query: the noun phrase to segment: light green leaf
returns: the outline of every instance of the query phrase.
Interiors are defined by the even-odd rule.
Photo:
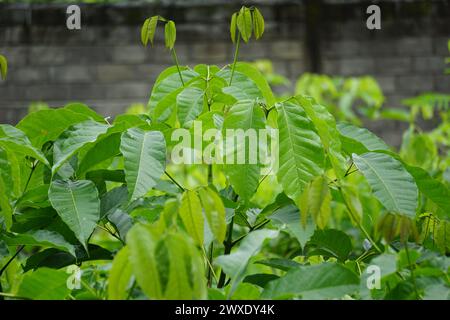
[[[249,263],[250,258],[257,254],[260,250],[263,244],[264,240],[276,238],[278,235],[278,231],[264,229],[252,232],[245,237],[237,250],[228,255],[223,255],[216,258],[216,264],[223,268],[224,272],[231,277],[230,288],[228,295],[231,296],[239,284],[244,279],[246,270]]]
[[[231,16],[230,31],[231,39],[234,44],[236,42],[236,38],[237,20],[237,13],[233,13],[232,18]]]
[[[172,21],[170,20],[166,23],[165,28],[165,44],[168,49],[172,50],[174,46],[176,39],[176,30],[175,23]]]
[[[354,153],[359,154],[364,153],[368,151],[385,150],[389,151],[390,149],[384,141],[368,130],[364,128],[360,128],[356,126],[350,124],[344,123],[338,123],[337,127],[341,135],[342,142],[344,150],[349,154]]]
[[[358,276],[348,269],[340,264],[323,263],[316,265],[299,267],[289,271],[280,279],[269,282],[264,291],[261,297],[264,299],[285,299],[300,296],[304,299],[319,299],[340,298],[346,294],[351,294],[358,288],[359,282]]]
[[[8,65],[7,60],[3,55],[0,55],[0,73],[1,77],[3,80],[6,79],[8,69]]]
[[[315,102],[312,98],[308,98],[303,96],[297,96],[300,106],[304,109],[307,115],[314,125],[325,149],[326,149],[332,165],[338,178],[343,178],[346,170],[345,165],[346,161],[341,152],[341,147],[340,134],[337,129],[335,120],[332,114],[328,110],[327,108]]]
[[[14,127],[10,125],[4,124],[0,124],[0,147],[8,151],[14,152],[22,155],[29,156],[42,162],[44,165],[49,166],[48,160],[47,160],[42,152],[33,146],[27,136],[21,130]]]
[[[221,243],[224,241],[226,232],[226,214],[224,205],[219,195],[211,189],[207,187],[203,187],[198,190],[203,209],[209,225],[217,241]]]
[[[162,299],[163,295],[157,267],[158,262],[155,255],[155,251],[158,240],[158,235],[153,230],[146,226],[141,224],[136,224],[128,233],[127,238],[127,242],[129,249],[129,257],[133,271],[137,282],[147,296],[153,299]]]
[[[198,88],[194,87],[187,87],[177,95],[176,99],[177,105],[178,117],[181,125],[184,126],[188,122],[196,119],[201,113],[203,109],[204,101],[204,91]]]
[[[17,124],[17,128],[23,131],[27,135],[34,146],[39,149],[48,141],[55,141],[66,129],[75,124],[90,119],[91,117],[84,113],[80,113],[64,108],[58,109],[50,109],[42,110],[28,114]]]
[[[237,18],[237,26],[243,40],[247,43],[250,38],[252,33],[252,20],[251,11],[247,8],[243,6],[240,10],[238,15]]]
[[[303,227],[306,227],[307,221],[308,216],[312,216],[315,222],[319,228],[325,228],[327,224],[331,214],[331,195],[327,180],[323,176],[319,176],[313,180],[309,186],[305,189],[298,202],[298,205],[300,209],[302,218],[302,223]]]
[[[66,162],[82,148],[88,144],[96,141],[100,135],[105,134],[110,126],[102,124],[92,120],[87,120],[73,126],[67,130],[63,132],[54,145],[54,151],[53,155],[54,161],[52,169],[52,174],[55,174],[62,166]]]
[[[46,268],[41,268],[33,272],[27,272],[24,276],[17,294],[18,296],[38,300],[60,300],[65,299],[70,292],[70,290],[67,285],[67,280],[69,276],[64,270],[57,270]]]
[[[306,116],[305,112],[298,105],[289,102],[285,102],[276,105],[278,113],[278,117],[279,139],[280,143],[279,152],[279,167],[277,176],[286,194],[295,201],[298,199],[306,186],[313,178],[322,174],[325,166],[325,156],[319,137],[315,131],[312,123]]]
[[[153,46],[154,37],[157,25],[158,20],[159,16],[154,16],[146,19],[141,29],[141,41],[144,46],[147,46],[149,40],[152,46]]]
[[[186,190],[183,194],[180,207],[179,209],[179,213],[187,232],[195,241],[198,245],[202,246],[204,238],[204,218],[202,213],[202,209],[200,200],[195,191]]]
[[[129,249],[126,245],[118,252],[114,258],[108,280],[108,298],[111,300],[125,300],[128,296],[127,292],[132,276],[132,267],[130,261],[130,256]]]
[[[92,181],[83,180],[77,181],[68,181],[56,180],[51,183],[49,190],[49,199],[58,214],[64,222],[74,233],[77,238],[87,250],[87,241],[95,228],[99,219],[100,207],[100,202],[97,189]]]
[[[421,192],[441,209],[445,216],[450,217],[450,191],[448,187],[444,184],[438,180],[434,179],[422,168],[405,165],[406,170],[412,175],[416,183],[418,188]]]
[[[253,10],[252,15],[253,24],[253,28],[256,40],[257,39],[258,39],[263,35],[264,31],[264,19],[262,15],[259,10],[255,7]]]
[[[143,196],[153,187],[155,186],[158,180],[164,172],[165,168],[166,154],[166,149],[165,140],[163,134],[158,131],[147,131],[137,128],[132,128],[125,132],[122,136],[120,149],[124,157],[124,165],[129,196],[130,200],[134,200]]]
[[[264,113],[260,107],[254,101],[248,100],[244,100],[237,103],[231,107],[224,120],[223,127],[223,135],[225,138],[224,170],[229,179],[232,186],[236,193],[245,200],[249,200],[253,196],[259,181],[261,164],[258,154],[259,153],[258,136],[260,130],[265,128],[265,118]],[[235,134],[227,137],[227,130],[234,130]],[[229,139],[235,141],[229,145]],[[243,135],[238,135],[238,130]],[[229,147],[231,144],[233,148]]]
[[[401,163],[387,154],[370,152],[359,156],[355,154],[351,155],[356,166],[365,177],[377,198],[386,209],[392,212],[405,215],[411,218],[415,218],[418,198],[418,191],[417,186],[413,178],[405,169]]]

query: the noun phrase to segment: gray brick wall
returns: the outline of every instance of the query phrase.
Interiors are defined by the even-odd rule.
[[[239,1],[214,1],[186,7],[181,1],[171,5],[154,5],[106,6],[84,5],[82,9],[82,31],[70,31],[65,28],[65,6],[15,5],[0,4],[0,52],[8,57],[10,70],[7,81],[0,82],[0,123],[15,123],[25,114],[29,104],[34,101],[44,101],[53,106],[59,106],[71,101],[83,101],[105,116],[117,114],[133,103],[146,103],[154,80],[163,69],[172,63],[163,45],[161,34],[157,35],[155,47],[145,49],[139,44],[140,24],[146,17],[157,13],[177,21],[177,53],[182,64],[210,63],[221,65],[231,62],[234,48],[229,40],[228,24],[231,13],[239,8]],[[420,1],[377,1],[382,10],[382,30],[367,30],[365,26],[366,17],[365,10],[370,1],[263,0],[259,5],[266,19],[266,32],[262,40],[242,45],[241,59],[248,60],[267,58],[272,60],[276,70],[294,81],[303,72],[318,72],[343,76],[375,75],[383,89],[390,107],[399,107],[402,99],[426,91],[450,92],[450,77],[443,75],[444,57],[448,55],[447,40],[450,36],[450,0]],[[372,128],[395,144],[399,142],[399,124],[394,122],[382,128],[376,125]]]

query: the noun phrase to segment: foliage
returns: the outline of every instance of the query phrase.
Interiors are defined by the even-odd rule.
[[[297,95],[283,99],[276,98],[264,76],[254,65],[238,62],[240,40],[259,39],[264,32],[264,21],[258,9],[242,7],[231,19],[231,36],[236,48],[234,62],[221,68],[209,65],[181,66],[175,54],[176,28],[174,23],[158,16],[145,20],[141,34],[143,44],[152,43],[158,22],[165,23],[165,42],[176,64],[162,72],[153,86],[147,114],[123,114],[108,122],[84,104],[76,103],[57,109],[44,108],[30,113],[15,126],[0,125],[0,298],[56,299],[161,299],[250,298],[273,299],[285,298],[322,299],[419,299],[448,298],[450,183],[448,154],[443,156],[441,147],[448,147],[448,108],[438,109],[444,121],[440,130],[430,134],[417,132],[414,120],[399,154],[368,130],[355,125],[358,116],[349,109],[358,98],[367,103],[364,114],[377,115],[383,98],[371,78],[353,79],[338,82],[325,78],[332,91],[339,87],[349,91],[330,97],[311,96],[317,76],[307,75],[299,82]],[[279,164],[267,172],[261,162],[249,163],[251,154],[244,148],[245,164],[213,163],[176,164],[171,156],[176,146],[171,137],[176,128],[195,134],[196,121],[224,133],[228,129],[279,129]],[[380,267],[379,286],[369,286],[372,265]],[[353,124],[341,123],[342,119],[352,120]],[[243,150],[233,149],[231,154],[237,155]],[[208,148],[200,145],[197,152]]]

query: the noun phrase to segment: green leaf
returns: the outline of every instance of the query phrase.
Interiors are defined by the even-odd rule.
[[[101,139],[97,142],[89,149],[81,160],[77,171],[79,176],[88,171],[88,170],[104,161],[113,157],[117,156],[120,152],[121,133],[116,133],[109,135],[103,139]]]
[[[86,105],[85,104],[76,102],[77,103],[69,103],[63,107],[65,110],[69,110],[74,112],[78,114],[82,114],[88,116],[92,119],[101,123],[105,123],[105,119],[93,110]]]
[[[351,239],[343,232],[339,230],[333,229],[328,229],[324,230],[316,230],[311,238],[307,244],[308,252],[308,256],[321,255],[325,257],[333,257],[337,259],[342,262],[345,262],[351,253],[352,249]]]
[[[337,127],[341,135],[342,142],[344,150],[349,154],[354,153],[359,154],[364,153],[369,151],[384,150],[389,151],[390,149],[384,141],[368,130],[364,128],[360,128],[350,124],[342,123],[338,123]]]
[[[385,208],[391,212],[405,215],[411,218],[415,218],[418,199],[418,191],[417,186],[413,178],[405,169],[401,163],[390,156],[386,154],[370,152],[359,156],[355,154],[351,155],[356,166],[365,177],[377,198]]]
[[[31,157],[40,161],[45,165],[49,166],[48,160],[47,160],[42,152],[33,146],[27,136],[21,130],[14,127],[3,123],[0,127],[0,147],[8,151],[14,152],[23,155]]]
[[[437,180],[432,178],[424,169],[407,165],[405,165],[406,170],[412,175],[415,181],[420,192],[422,193],[434,203],[438,206],[447,217],[450,216],[450,191],[448,187],[444,184]]]
[[[251,11],[247,8],[244,5],[240,10],[238,15],[237,18],[237,26],[243,40],[247,43],[250,38],[252,33],[252,20]]]
[[[244,278],[250,258],[257,254],[260,250],[263,244],[266,239],[272,239],[278,237],[278,231],[264,229],[252,232],[245,237],[237,250],[228,255],[223,255],[216,258],[216,264],[220,266],[227,275],[231,277],[230,289],[228,294],[230,297]]]
[[[260,107],[254,101],[244,100],[237,103],[231,107],[224,120],[223,127],[223,136],[226,137],[224,144],[226,146],[224,157],[224,170],[235,192],[241,197],[246,200],[250,200],[256,190],[259,180],[261,166],[259,156],[259,147],[258,143],[259,139],[258,135],[260,130],[265,128],[265,118],[264,113]],[[235,134],[227,137],[226,130],[234,130]],[[235,140],[232,143],[233,148],[229,147],[229,139]],[[237,135],[238,129],[242,134],[242,136]],[[254,132],[255,136],[251,138]],[[228,159],[231,155],[232,159]]]
[[[163,134],[158,131],[147,131],[137,128],[131,128],[122,134],[120,149],[124,157],[124,165],[129,196],[130,201],[134,200],[143,196],[152,188],[155,186],[158,180],[165,170],[166,152],[165,140]]]
[[[237,13],[233,13],[232,18],[231,16],[230,31],[231,39],[234,44],[236,42],[236,38],[237,20]]]
[[[3,240],[10,246],[26,245],[47,247],[51,247],[66,251],[75,256],[75,250],[74,246],[65,240],[63,236],[53,231],[45,230],[35,230],[29,232],[10,236],[4,235]]]
[[[91,117],[84,113],[80,113],[64,108],[58,109],[50,109],[42,110],[28,114],[17,124],[17,128],[23,131],[27,135],[34,146],[39,149],[48,141],[55,141],[66,129],[75,124],[90,119]]]
[[[155,255],[155,251],[157,243],[157,235],[149,228],[141,224],[136,224],[128,233],[127,238],[127,242],[129,249],[129,258],[137,282],[147,296],[154,299],[163,299],[163,294],[158,273],[157,261]]]
[[[55,174],[62,166],[66,162],[82,148],[88,144],[96,141],[100,135],[105,134],[110,126],[102,124],[92,120],[87,120],[73,126],[67,130],[63,132],[54,145],[54,151],[53,155],[54,161],[52,169],[52,174]]]
[[[276,105],[278,113],[278,117],[279,139],[280,143],[279,152],[279,167],[277,177],[287,195],[294,200],[298,199],[306,186],[313,178],[322,174],[325,166],[325,156],[319,137],[315,131],[312,123],[306,116],[305,112],[298,105],[289,102],[285,102]]]
[[[176,39],[176,30],[175,23],[172,21],[170,20],[166,23],[165,28],[165,44],[168,49],[172,50],[174,46]]]
[[[45,268],[41,268],[33,272],[29,272],[25,274],[20,286],[18,293],[18,296],[37,300],[60,300],[65,299],[70,292],[66,282],[69,276],[64,270],[57,270]]]
[[[264,31],[264,19],[262,15],[259,10],[255,7],[253,10],[252,14],[253,26],[254,33],[257,40],[263,35]]]
[[[186,190],[183,194],[180,207],[179,209],[179,213],[187,232],[195,241],[198,245],[202,246],[204,239],[204,218],[202,213],[202,209],[200,200],[195,191]]]
[[[346,294],[351,294],[358,288],[359,282],[358,276],[345,267],[339,264],[323,263],[318,265],[306,266],[300,267],[287,272],[284,276],[277,280],[269,282],[260,298],[267,299],[285,299],[300,296],[304,299],[319,299],[340,298]]]
[[[315,222],[319,228],[325,228],[331,215],[331,195],[327,180],[323,176],[319,176],[313,180],[309,186],[305,189],[298,202],[299,207],[301,212],[302,220],[303,227],[306,227],[307,221],[308,216],[312,216]]]
[[[191,121],[196,119],[201,113],[203,109],[204,101],[204,91],[198,88],[194,87],[187,87],[177,95],[176,100],[179,121],[182,126]]]
[[[443,220],[441,221],[440,221],[434,233],[434,240],[438,249],[444,255],[450,252],[450,224],[447,220]]]
[[[343,178],[346,170],[345,165],[346,161],[341,152],[341,147],[340,134],[337,129],[335,120],[333,116],[326,107],[316,103],[312,98],[308,98],[301,96],[297,96],[300,106],[304,109],[307,115],[314,125],[325,149],[326,149],[332,165],[338,178]]]
[[[120,209],[118,209],[114,211],[115,212],[109,214],[107,218],[116,228],[118,232],[121,239],[125,240],[128,232],[131,228],[133,224],[133,221],[131,217],[124,211]]]
[[[226,214],[224,205],[219,195],[211,189],[207,187],[202,187],[198,191],[203,209],[209,225],[217,241],[221,243],[224,241],[226,233]]]
[[[128,296],[127,292],[132,276],[132,267],[130,261],[130,256],[129,249],[126,245],[118,252],[114,258],[108,280],[108,298],[111,300],[125,300]]]
[[[153,46],[154,37],[157,25],[158,20],[159,16],[154,16],[146,19],[141,29],[141,41],[144,46],[147,46],[149,40],[152,46]]]
[[[8,69],[8,65],[7,60],[3,55],[0,55],[0,73],[1,77],[3,80],[6,79]]]
[[[272,268],[278,269],[284,271],[288,271],[294,268],[300,267],[302,265],[292,260],[287,259],[271,258],[273,259],[264,260],[256,262],[256,264],[260,264],[268,266]]]
[[[163,255],[166,255],[168,264],[160,264],[160,277],[163,273],[168,276],[165,288],[164,298],[177,300],[186,299],[205,299],[207,294],[206,279],[203,274],[204,270],[204,265],[202,257],[196,247],[181,234],[168,234],[163,240],[160,248],[167,251],[165,253],[159,252]]]
[[[85,180],[75,181],[68,181],[56,180],[51,183],[49,191],[49,199],[58,214],[64,222],[74,233],[77,238],[87,250],[87,242],[95,227],[99,219],[100,207],[100,201],[98,196],[98,192],[93,182]]]

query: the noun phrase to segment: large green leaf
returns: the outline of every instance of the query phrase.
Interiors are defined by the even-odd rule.
[[[122,136],[120,149],[124,157],[124,164],[129,195],[130,200],[134,200],[143,196],[155,185],[160,177],[164,173],[166,158],[166,148],[164,136],[160,131],[147,131],[137,128],[132,128],[125,132]]]
[[[53,206],[67,226],[72,230],[77,238],[87,250],[87,241],[95,228],[100,216],[100,201],[98,196],[98,192],[93,182],[85,180],[75,181],[68,181],[56,180],[51,183],[49,190],[49,198]]]
[[[321,255],[325,257],[333,257],[343,262],[347,259],[352,250],[351,239],[343,232],[339,230],[335,229],[327,229],[325,230],[316,230],[311,238],[307,243],[308,251],[309,256],[317,255]]]
[[[438,180],[434,179],[422,168],[405,165],[406,170],[412,175],[416,183],[418,188],[421,192],[441,209],[443,214],[448,217],[450,216],[450,191],[448,187],[444,184]]]
[[[297,96],[300,106],[304,109],[308,117],[313,123],[322,142],[324,147],[327,151],[329,158],[338,178],[342,178],[345,173],[345,159],[341,152],[341,147],[340,134],[336,126],[336,122],[334,118],[327,108],[315,102],[312,98],[301,96]]]
[[[67,280],[69,276],[64,270],[57,270],[45,268],[41,268],[33,272],[29,272],[25,274],[20,286],[18,293],[18,296],[37,300],[60,300],[65,299],[70,292],[70,290],[67,285]]]
[[[232,186],[236,193],[245,200],[249,200],[253,196],[259,181],[260,173],[259,144],[258,146],[259,136],[259,130],[265,129],[265,119],[264,114],[259,105],[250,100],[245,100],[239,102],[232,106],[223,123],[223,136],[226,137],[225,141],[224,164],[224,170],[229,179]],[[228,146],[229,145],[228,139],[234,139],[232,151]],[[227,137],[227,130],[234,130],[235,134]],[[238,130],[242,133],[241,137],[237,134]],[[232,155],[232,161],[228,158]]]
[[[312,123],[306,116],[305,112],[296,104],[289,102],[277,104],[278,117],[277,121],[279,130],[279,167],[277,177],[287,195],[295,201],[299,198],[305,187],[313,178],[322,174],[325,166],[325,155],[319,137],[315,131]]]
[[[129,249],[126,245],[117,253],[113,261],[111,269],[108,280],[108,298],[111,300],[123,300],[127,298],[127,290],[132,278],[132,269],[131,264],[129,260]]]
[[[51,247],[66,251],[75,256],[75,250],[74,246],[65,240],[63,236],[53,231],[45,230],[35,230],[29,232],[10,236],[4,235],[3,240],[10,246],[26,245],[47,247]]]
[[[73,126],[67,130],[63,132],[54,145],[53,162],[52,173],[55,174],[62,166],[68,160],[87,144],[95,142],[99,136],[106,133],[109,127],[110,126],[91,120],[87,120]]]
[[[317,299],[340,298],[346,294],[351,294],[358,288],[359,282],[358,276],[348,269],[340,264],[323,263],[318,265],[306,266],[295,268],[289,271],[280,279],[269,282],[264,291],[261,297],[265,299],[284,299],[299,296],[305,299]]]
[[[183,126],[190,121],[195,120],[201,113],[203,109],[204,101],[204,91],[198,88],[194,87],[187,87],[176,97],[177,105],[178,118],[182,126]]]
[[[157,235],[147,226],[140,224],[136,224],[128,233],[127,238],[127,242],[129,249],[129,257],[133,272],[137,282],[148,297],[155,299],[163,299],[163,293],[158,272],[158,263],[155,251],[158,240]]]
[[[204,218],[203,214],[200,200],[195,191],[186,190],[183,194],[179,210],[179,214],[188,233],[195,241],[198,245],[202,246],[204,238]]]
[[[45,165],[49,166],[48,160],[47,160],[42,152],[38,149],[33,146],[27,136],[21,130],[14,127],[3,123],[0,127],[0,147],[8,151],[14,152],[22,155],[29,156],[40,161]]]
[[[367,129],[358,127],[351,124],[345,123],[338,123],[337,127],[341,135],[342,145],[343,143],[343,149],[349,154],[354,153],[359,154],[364,153],[369,151],[384,150],[390,151],[390,149],[383,140]]]
[[[223,255],[216,258],[215,262],[221,267],[227,275],[231,277],[229,295],[230,297],[244,278],[250,258],[257,254],[260,250],[265,239],[272,239],[278,236],[278,231],[264,229],[255,231],[246,236],[237,250],[228,255]]]
[[[369,152],[359,156],[355,154],[351,155],[356,166],[365,177],[377,198],[386,209],[392,212],[405,215],[414,218],[416,213],[418,198],[418,191],[417,186],[413,178],[406,170],[401,163],[390,156],[382,153]]]
[[[26,116],[17,124],[17,128],[23,131],[29,138],[32,144],[39,149],[48,141],[55,141],[61,133],[74,124],[87,120],[91,118],[87,113],[78,113],[75,111],[65,108],[61,108],[59,109],[46,109],[31,113]]]
[[[215,237],[218,242],[221,243],[224,241],[226,232],[226,214],[224,205],[219,195],[211,189],[206,187],[203,187],[198,190],[203,209],[208,222],[209,226]]]

